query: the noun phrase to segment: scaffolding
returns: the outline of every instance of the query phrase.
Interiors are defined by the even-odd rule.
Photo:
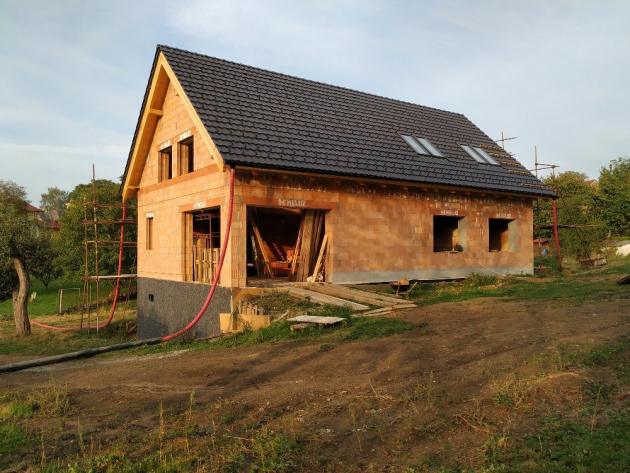
[[[126,209],[136,209],[136,206],[127,206],[124,201],[119,204],[105,204],[98,202],[97,196],[95,170],[94,164],[92,170],[92,200],[83,203],[84,251],[85,261],[83,295],[81,307],[81,315],[80,328],[84,328],[85,317],[87,314],[87,330],[91,330],[93,309],[96,320],[96,330],[98,335],[100,308],[106,302],[101,300],[100,287],[100,281],[106,280],[115,281],[119,289],[121,280],[125,279],[129,280],[127,292],[127,302],[129,298],[130,289],[132,280],[136,278],[138,274],[132,273],[111,275],[107,274],[102,274],[99,262],[99,250],[108,247],[119,246],[119,274],[122,263],[124,249],[137,248],[137,241],[124,241],[124,225],[137,225],[137,218],[126,218]],[[99,225],[120,225],[120,240],[104,239],[99,238]],[[106,218],[101,219],[99,213],[100,209],[121,209],[123,218],[117,219]],[[96,282],[95,296],[94,298],[90,287],[90,282]],[[137,251],[134,255],[134,267],[137,260]],[[114,297],[118,297],[117,290]]]
[[[537,147],[535,147],[535,169],[529,170],[535,172],[535,176],[538,178],[539,171],[550,170],[553,183],[553,189],[562,204],[571,223],[569,224],[558,224],[557,219],[557,208],[556,199],[553,200],[552,208],[553,218],[553,225],[536,223],[534,227],[535,235],[540,236],[540,231],[544,229],[553,229],[559,268],[562,272],[563,267],[560,250],[558,229],[571,229],[576,231],[581,244],[585,247],[584,241],[584,237],[581,232],[581,228],[592,228],[602,226],[595,224],[576,224],[573,218],[573,214],[572,209],[570,209],[558,187],[556,180],[555,169],[560,166],[555,164],[540,163],[538,160]],[[590,266],[596,267],[596,261],[592,259],[589,252],[587,259]],[[540,214],[539,206],[540,198],[538,198],[536,204],[537,213]],[[541,245],[540,238],[537,244]]]

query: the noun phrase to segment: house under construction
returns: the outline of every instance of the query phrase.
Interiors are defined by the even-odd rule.
[[[552,198],[555,194],[463,115],[271,72],[165,46],[158,46],[121,187],[123,198],[138,197],[138,330],[140,338],[162,335],[180,327],[201,307],[214,276],[226,229],[231,169],[235,171],[234,200],[229,241],[217,291],[196,335],[219,332],[218,312],[232,312],[232,292],[270,277],[301,281],[323,281],[339,284],[386,282],[404,278],[425,280],[462,277],[473,272],[533,273],[532,203],[537,197]]]

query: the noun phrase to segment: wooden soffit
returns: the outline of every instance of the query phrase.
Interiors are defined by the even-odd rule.
[[[160,51],[150,83],[148,95],[143,109],[139,128],[134,142],[128,170],[123,183],[122,195],[123,199],[136,198],[140,181],[157,125],[162,116],[162,110],[169,84],[174,88],[181,100],[200,136],[219,170],[223,171],[225,167],[224,161],[218,149],[203,124],[197,113],[163,54]]]

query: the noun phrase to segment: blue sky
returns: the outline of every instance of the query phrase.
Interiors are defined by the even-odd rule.
[[[284,73],[465,114],[492,138],[518,136],[505,144],[527,168],[533,167],[535,145],[541,162],[560,164],[559,171],[575,170],[596,179],[600,168],[619,156],[630,156],[630,1],[456,1],[338,0],[334,1],[228,0],[133,1],[101,0],[0,0],[0,179],[10,179],[25,187],[33,204],[38,205],[41,193],[53,186],[68,190],[91,179],[91,166],[94,162],[98,178],[118,179],[123,172],[156,45],[160,43]]]

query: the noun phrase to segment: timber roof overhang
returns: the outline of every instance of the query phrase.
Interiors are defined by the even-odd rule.
[[[240,166],[449,186],[552,198],[556,195],[463,115],[268,71],[166,46],[158,47],[121,187],[123,196],[131,196],[141,174],[148,148],[142,148],[143,136],[152,136],[159,116],[150,114],[163,100],[164,88],[160,86],[160,77],[172,80],[204,132],[205,138],[218,165]],[[425,137],[442,153],[443,157],[420,155],[401,138],[404,134]],[[500,165],[478,164],[459,145],[466,144],[482,148]]]

